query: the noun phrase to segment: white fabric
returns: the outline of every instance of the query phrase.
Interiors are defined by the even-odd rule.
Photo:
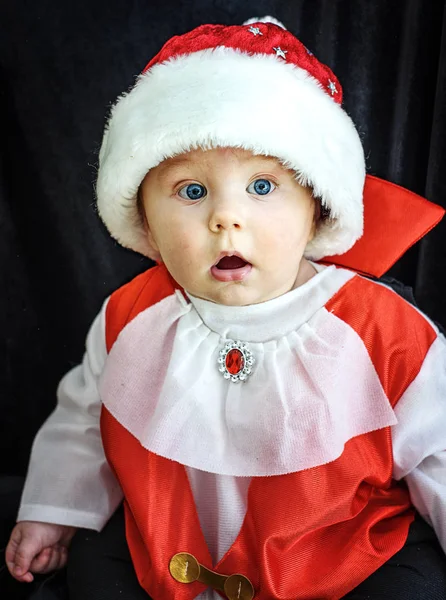
[[[216,333],[223,339],[240,339],[251,342],[264,343],[281,338],[298,329],[303,325],[348,281],[355,275],[351,272],[332,266],[328,267],[311,263],[317,269],[317,274],[303,285],[277,298],[263,303],[247,306],[227,306],[218,304],[187,295],[194,307],[197,314],[196,320],[202,321],[209,330]]]
[[[294,472],[327,463],[340,456],[347,441],[355,436],[394,424],[396,420],[364,344],[354,330],[322,307],[327,301],[352,276],[350,272],[332,267],[319,272],[306,284],[275,300],[248,307],[231,307],[193,298],[193,304],[186,305],[179,294],[172,295],[137,316],[121,333],[111,351],[101,379],[100,391],[104,404],[114,417],[147,449],[161,456],[207,472],[236,476],[268,476]],[[243,333],[256,360],[254,372],[248,380],[238,384],[225,380],[217,368],[218,353],[228,337],[233,338]],[[160,340],[168,340],[162,348],[152,334],[156,329]]]
[[[99,422],[101,405],[97,387],[97,382],[106,358],[105,337],[105,305],[92,325],[88,335],[83,363],[69,372],[61,381],[58,390],[58,405],[41,429],[35,439],[17,521],[30,520],[70,525],[100,530],[122,500],[122,492],[105,458],[100,435]]]
[[[235,539],[242,525],[246,512],[248,490],[251,478],[245,477],[234,477],[209,473],[186,467],[187,472],[196,505],[200,523],[213,563],[216,564],[228,551]],[[197,596],[195,600],[221,600],[221,596],[210,588],[206,590]]]
[[[211,556],[215,565],[224,556],[234,541],[242,525],[246,512],[248,488],[252,478],[246,477],[235,477],[215,474],[190,468],[186,468],[196,505],[201,527]]]
[[[398,422],[392,429],[392,435],[394,459],[394,477],[398,479],[405,478],[408,485],[412,501],[419,512],[434,528],[446,553],[446,340],[439,334],[429,350],[419,374],[408,388],[395,407],[395,412]]]

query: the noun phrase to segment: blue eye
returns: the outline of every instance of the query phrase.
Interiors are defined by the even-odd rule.
[[[192,183],[185,186],[178,191],[179,196],[184,199],[189,200],[196,200],[200,199],[206,195],[206,188],[200,184],[196,183]]]
[[[270,181],[266,179],[257,179],[250,184],[247,189],[248,193],[251,193],[259,195],[267,195],[277,187]]]

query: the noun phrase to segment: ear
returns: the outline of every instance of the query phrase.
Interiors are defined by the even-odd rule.
[[[311,242],[313,239],[315,237],[318,225],[321,219],[321,206],[319,201],[315,199],[313,201],[313,205],[314,209],[313,214],[312,224],[308,237],[307,243]]]
[[[141,220],[144,231],[147,237],[149,243],[152,248],[159,254],[159,250],[158,246],[150,229],[148,222],[143,200],[142,191],[142,186],[140,186],[137,193],[137,203],[139,215]]]
[[[163,262],[159,251],[159,248],[150,229],[149,225],[144,212],[143,225],[144,231],[146,235],[149,247],[150,247],[150,254],[147,255],[157,263],[160,264]]]
[[[314,218],[312,224],[308,238],[307,243],[311,242],[314,238],[316,233],[317,227],[317,222]]]
[[[154,250],[159,253],[159,248],[156,242],[148,224],[146,218],[145,220],[145,224],[144,226],[149,243]]]

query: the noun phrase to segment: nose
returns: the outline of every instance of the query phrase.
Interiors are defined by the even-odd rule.
[[[242,209],[240,199],[234,198],[221,198],[221,197],[214,200],[209,218],[209,228],[212,232],[217,233],[223,231],[237,230],[242,229],[244,218],[243,220]]]

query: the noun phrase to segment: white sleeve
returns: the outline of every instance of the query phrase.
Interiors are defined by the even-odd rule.
[[[54,523],[101,530],[122,499],[122,492],[105,458],[100,431],[100,420],[101,404],[97,384],[107,356],[105,341],[105,304],[92,325],[87,337],[86,350],[82,363],[66,374],[59,384],[57,407],[40,429],[34,441],[26,480],[17,521],[29,520]]]
[[[398,402],[394,410],[399,423],[392,428],[392,434],[394,461],[394,478],[399,479],[404,478],[407,483],[413,504],[421,515],[434,529],[446,554],[446,339],[439,333],[426,356],[420,371]]]

